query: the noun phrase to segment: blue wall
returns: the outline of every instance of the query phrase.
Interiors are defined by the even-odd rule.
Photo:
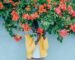
[[[3,23],[3,21],[0,17],[0,60],[26,60],[26,54],[25,50],[26,52],[25,47],[25,41],[23,38],[20,42],[16,43],[18,42],[14,42],[16,41],[12,38],[11,38],[7,31],[5,29],[2,23]],[[67,36],[64,40],[62,44],[60,43],[56,40],[56,36],[54,35],[48,35],[47,33],[47,36],[49,40],[49,44],[48,57],[47,56],[46,60],[75,60],[75,35],[73,35]],[[22,33],[19,34],[23,34],[24,37],[24,34]]]

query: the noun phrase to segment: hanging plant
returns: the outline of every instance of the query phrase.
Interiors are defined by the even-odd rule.
[[[14,29],[16,30],[20,30],[25,32],[29,31],[33,29],[33,22],[36,21],[38,22],[39,28],[36,30],[40,33],[43,33],[43,31],[50,33],[53,33],[58,35],[58,39],[57,37],[58,40],[63,40],[61,39],[65,37],[65,36],[70,34],[71,33],[75,33],[75,4],[71,2],[70,2],[67,0],[20,0],[22,1],[18,0],[0,0],[0,16],[2,16],[4,20],[4,24],[7,30],[10,34],[11,36],[15,36],[15,37],[17,40],[21,39],[20,35],[19,38],[16,38],[17,36],[15,32],[14,34]]]

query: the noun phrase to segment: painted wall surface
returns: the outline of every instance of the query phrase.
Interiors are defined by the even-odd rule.
[[[18,43],[16,42],[15,41],[13,38],[11,38],[7,31],[5,29],[2,23],[3,23],[3,21],[0,17],[0,60],[26,60],[26,55],[25,42],[24,38],[19,42]],[[49,39],[49,44],[48,57],[47,55],[46,60],[75,60],[75,35],[72,35],[68,36],[65,38],[64,39],[62,44],[59,42],[57,40],[55,35],[48,35],[47,33],[48,41]],[[20,34],[22,34],[24,36],[24,35],[21,31]]]

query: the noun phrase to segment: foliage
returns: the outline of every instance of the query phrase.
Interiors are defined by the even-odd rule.
[[[58,35],[58,38],[57,38],[61,43],[63,38],[64,37],[69,34],[72,33],[74,33],[75,31],[75,4],[69,1],[65,0],[20,0],[22,1],[18,0],[0,0],[0,16],[2,16],[4,18],[5,24],[4,23],[6,30],[7,28],[7,32],[8,30],[11,36],[15,36],[16,34],[15,35],[14,30],[17,30],[27,32],[31,30],[32,30],[33,26],[33,22],[36,21],[39,23],[39,28],[36,30],[40,33],[43,33],[43,31],[50,33],[49,34],[53,33]]]

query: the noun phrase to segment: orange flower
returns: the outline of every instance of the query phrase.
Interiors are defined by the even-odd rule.
[[[39,15],[40,14],[44,12],[42,10],[38,10]]]
[[[66,37],[64,36],[68,35],[68,31],[65,29],[63,29],[59,31],[59,35],[62,37]]]
[[[14,9],[11,13],[11,15],[17,15],[17,13]]]
[[[27,19],[29,20],[33,20],[32,16],[30,14]]]
[[[22,18],[27,19],[29,16],[29,14],[24,14],[23,13]]]
[[[47,4],[47,9],[50,9],[51,7],[51,5],[49,4]]]
[[[75,11],[73,11],[72,16],[73,17],[75,17]]]
[[[39,16],[37,12],[34,13],[36,18],[39,18]]]
[[[0,9],[3,9],[4,7],[1,1],[0,3]]]
[[[59,6],[63,11],[67,10],[66,5],[66,4],[61,2]]]
[[[45,7],[47,7],[47,4],[45,3],[42,5]]]
[[[45,8],[44,5],[40,5],[39,8],[39,10],[41,10]]]
[[[23,14],[22,17],[23,19],[32,20],[33,20],[31,16],[28,14]]]
[[[21,27],[22,27],[24,31],[29,31],[31,29],[27,23],[26,24],[22,24]]]
[[[44,12],[46,13],[47,12],[46,8],[49,9],[52,7],[48,4],[44,4],[40,6],[39,7],[38,13],[40,14]]]
[[[51,7],[51,5],[49,4],[45,4],[44,2],[43,6],[44,6],[43,10],[45,8],[50,9]]]
[[[37,12],[33,13],[35,14],[31,14],[31,16],[33,20],[37,18],[39,18],[39,16]]]
[[[31,14],[32,20],[36,19],[36,18],[35,14]]]
[[[70,28],[74,33],[75,31],[75,24],[72,25],[71,23]]]
[[[19,16],[17,15],[13,15],[12,18],[13,21],[17,21],[19,18]]]
[[[42,4],[40,7],[39,5],[39,11],[38,9],[39,14],[43,13],[44,6]]]
[[[19,15],[18,14],[14,9],[11,14],[12,15],[12,19],[13,21],[17,21],[19,19]]]
[[[47,0],[47,1],[50,5],[51,0]]]
[[[59,15],[61,15],[61,12],[60,7],[57,7],[55,10],[55,12]]]
[[[39,10],[39,14],[43,13],[44,11],[46,14],[47,10],[45,9],[41,10]]]
[[[30,15],[28,14],[24,14],[23,13],[22,18],[29,20],[33,20],[37,18],[39,18],[39,17],[38,13],[34,12],[36,13]]]
[[[13,36],[15,37],[13,38],[17,41],[15,42],[19,42],[22,38],[23,37],[17,34]]]
[[[69,5],[68,7],[68,11],[71,15],[73,13],[73,9],[72,6]]]
[[[75,12],[72,7],[73,6],[68,6],[68,12],[73,16],[71,17],[75,17]]]
[[[43,34],[44,30],[42,28],[38,28],[37,31],[39,34]]]

